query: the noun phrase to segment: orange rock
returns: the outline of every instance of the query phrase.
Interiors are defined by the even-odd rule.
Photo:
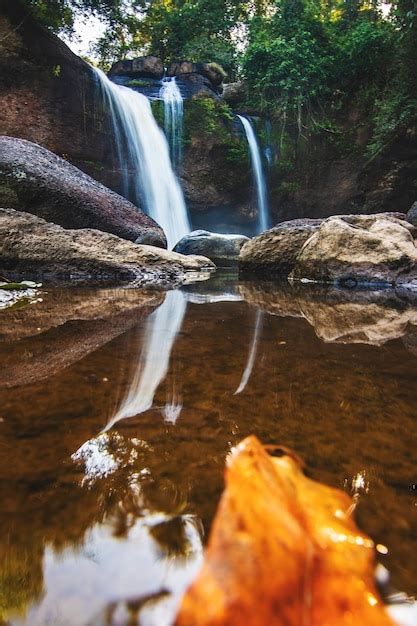
[[[374,585],[374,544],[367,536],[359,532],[352,518],[352,500],[343,492],[328,487],[309,479],[303,474],[299,461],[289,454],[279,457],[270,457],[256,437],[249,437],[236,447],[229,456],[226,472],[226,485],[213,525],[202,570],[185,595],[176,622],[176,626],[393,626]]]

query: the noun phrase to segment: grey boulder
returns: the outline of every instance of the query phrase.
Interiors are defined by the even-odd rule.
[[[235,234],[228,235],[201,230],[196,230],[181,239],[174,248],[174,252],[186,255],[201,255],[210,259],[218,266],[228,266],[237,264],[239,256],[242,246],[248,242],[249,238],[243,235]]]
[[[284,222],[256,236],[243,246],[239,259],[239,270],[242,274],[247,273],[257,273],[274,274],[287,276],[293,268],[295,261],[304,243],[311,235],[317,231],[322,221],[321,219],[310,219],[304,218]]]

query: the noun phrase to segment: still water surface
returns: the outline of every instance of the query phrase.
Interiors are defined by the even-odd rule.
[[[393,586],[409,593],[417,593],[417,491],[416,425],[417,307],[402,294],[387,292],[329,292],[263,283],[242,282],[220,274],[213,279],[165,294],[117,289],[44,291],[43,302],[0,313],[0,469],[1,491],[0,530],[0,624],[17,625],[101,626],[106,624],[164,626],[171,622],[180,596],[201,565],[202,551],[221,491],[225,458],[231,447],[248,434],[256,434],[264,443],[278,443],[293,448],[305,459],[310,476],[358,495],[357,518],[362,528],[389,551],[380,560],[391,570]]]

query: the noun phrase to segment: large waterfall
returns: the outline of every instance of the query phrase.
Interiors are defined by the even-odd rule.
[[[262,163],[261,154],[254,130],[250,121],[246,118],[240,115],[237,115],[243,126],[247,139],[249,147],[252,167],[253,169],[257,192],[258,207],[259,215],[259,233],[269,228],[269,216],[265,178]]]
[[[123,173],[123,194],[139,206],[144,206],[146,211],[163,229],[167,237],[169,248],[173,247],[183,236],[190,232],[190,227],[182,191],[171,165],[168,144],[162,131],[158,126],[153,116],[149,101],[145,96],[129,88],[112,83],[103,72],[95,69],[103,100],[110,112],[118,160]]]
[[[181,165],[182,155],[183,119],[183,99],[175,77],[168,77],[163,79],[160,93],[160,97],[164,104],[164,123],[166,136],[169,143],[172,163],[175,171],[178,171]]]

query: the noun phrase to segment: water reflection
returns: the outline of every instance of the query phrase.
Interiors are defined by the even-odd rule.
[[[153,514],[136,520],[122,541],[113,535],[111,523],[106,520],[90,529],[86,535],[81,549],[66,548],[58,554],[50,548],[45,548],[43,570],[45,592],[40,600],[29,609],[26,619],[31,624],[38,626],[50,624],[86,626],[104,624],[136,624],[140,613],[140,624],[144,626],[168,626],[187,583],[197,572],[202,560],[202,546],[198,524],[192,516],[176,517],[178,550],[174,552],[169,537],[169,529],[162,528],[173,523],[163,515]]]
[[[263,316],[262,311],[258,310],[256,313],[256,317],[252,341],[248,355],[248,360],[239,385],[234,394],[235,395],[240,394],[245,388],[250,378],[254,365],[256,357],[257,350],[259,337],[262,327]]]
[[[179,291],[172,291],[167,293],[166,297],[162,305],[149,317],[144,330],[144,343],[129,390],[116,414],[109,420],[103,432],[106,432],[121,420],[138,415],[152,408],[155,394],[160,383],[165,377],[168,370],[171,352],[177,335],[180,330],[186,310],[187,303],[184,294]]]
[[[413,302],[400,293],[339,292],[224,280],[220,274],[213,281],[170,293],[160,308],[161,295],[147,296],[140,308],[138,295],[86,292],[50,294],[24,314],[20,311],[0,322],[0,359],[12,365],[21,385],[15,390],[12,374],[0,374],[10,387],[0,387],[0,477],[2,508],[0,515],[0,619],[11,625],[57,623],[70,626],[137,623],[160,626],[168,614],[172,617],[180,588],[189,583],[201,556],[202,522],[206,536],[222,489],[224,461],[229,448],[251,432],[267,443],[280,443],[296,450],[316,479],[361,495],[356,508],[359,524],[389,552],[380,558],[392,573],[393,587],[416,594],[417,494],[409,487],[416,482],[416,330]],[[84,355],[51,368],[45,359],[41,377],[29,375],[29,353],[40,363],[42,345],[51,352],[79,337],[92,338]],[[244,385],[245,393],[233,393]]]

